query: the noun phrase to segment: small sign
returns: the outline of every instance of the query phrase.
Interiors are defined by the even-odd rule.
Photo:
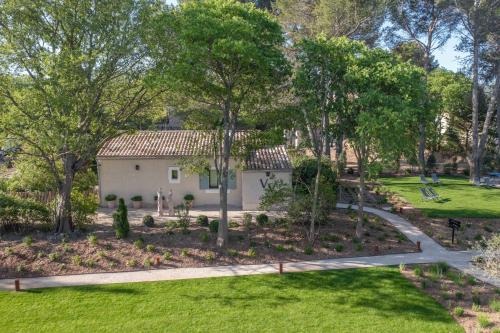
[[[454,219],[450,218],[448,221],[448,225],[452,230],[452,243],[453,245],[454,241],[455,230],[458,230],[461,226],[461,221]]]

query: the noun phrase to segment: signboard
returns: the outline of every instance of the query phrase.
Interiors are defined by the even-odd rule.
[[[448,225],[452,230],[452,243],[453,245],[454,241],[455,230],[458,230],[461,226],[461,221],[454,219],[450,218],[448,221]]]

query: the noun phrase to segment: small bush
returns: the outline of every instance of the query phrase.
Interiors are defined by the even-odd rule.
[[[485,314],[481,314],[479,315],[478,316],[478,322],[480,327],[482,328],[486,328],[490,326],[491,324],[491,322],[489,318]]]
[[[51,222],[50,212],[46,206],[29,199],[21,199],[14,196],[10,196],[0,193],[0,232],[4,231],[25,232],[33,228],[36,223],[50,224]]]
[[[189,250],[186,248],[185,248],[181,250],[180,255],[184,257],[190,256],[189,255]]]
[[[140,239],[135,240],[133,244],[134,244],[134,248],[135,247],[138,249],[143,249],[144,247],[144,240],[142,238],[138,238]]]
[[[481,311],[481,306],[479,304],[475,303],[472,304],[472,309],[474,312],[478,312]]]
[[[482,304],[481,299],[479,293],[475,292],[473,292],[472,297],[472,302],[478,305],[481,305]]]
[[[420,285],[422,289],[426,289],[428,286],[428,281],[426,280],[421,280]]]
[[[464,297],[464,293],[460,291],[457,291],[455,294],[455,299],[458,300],[462,300]]]
[[[243,223],[247,228],[251,226],[253,217],[252,216],[250,213],[244,213],[243,216]]]
[[[491,301],[489,306],[493,311],[500,312],[500,300],[496,300],[496,299]]]
[[[422,268],[420,267],[422,266],[416,266],[414,269],[414,274],[419,277],[423,277],[424,276],[424,272]]]
[[[153,260],[150,258],[146,258],[143,263],[143,266],[148,269],[152,266],[153,266]]]
[[[239,225],[236,221],[232,220],[230,220],[228,225],[230,229],[231,228],[238,228],[239,226]]]
[[[275,246],[275,250],[279,252],[284,252],[285,250],[284,246],[280,244]]]
[[[12,247],[6,247],[4,250],[4,254],[7,256],[9,256],[13,254],[14,253],[14,249],[13,251]]]
[[[343,244],[336,244],[334,247],[336,252],[340,252],[339,253],[343,251],[344,247]]]
[[[239,254],[239,252],[235,249],[228,249],[227,251],[229,256],[234,257],[238,256]]]
[[[312,255],[314,252],[313,248],[310,246],[306,246],[304,250],[304,254],[308,255]]]
[[[339,236],[333,234],[329,234],[327,235],[323,235],[321,238],[321,240],[325,241],[334,242],[338,242],[340,240]]]
[[[211,262],[215,260],[215,253],[211,251],[208,251],[205,255],[204,257],[206,261]]]
[[[172,256],[171,252],[167,251],[166,250],[163,254],[163,259],[169,261],[167,260],[171,260]]]
[[[103,251],[101,250],[97,252],[97,256],[102,259],[103,258],[105,257],[106,253]]]
[[[117,211],[113,215],[113,226],[115,230],[116,238],[120,239],[128,237],[128,235],[130,228],[128,220],[128,211],[123,198],[120,198],[118,207]]]
[[[79,266],[82,265],[82,258],[78,255],[74,255],[76,256],[71,257],[71,261],[73,265]]]
[[[358,252],[363,250],[363,245],[361,244],[357,244],[355,248]]]
[[[146,215],[145,217],[144,215],[142,222],[144,226],[149,227],[154,227],[155,223],[154,218],[150,215]]]
[[[461,307],[455,307],[453,311],[453,312],[455,315],[455,316],[459,317],[463,316],[464,312],[464,309]]]
[[[91,259],[87,259],[85,262],[85,266],[90,267],[88,268],[93,268],[95,265],[95,260]]]
[[[269,219],[267,215],[263,213],[256,215],[256,221],[260,226],[264,226],[268,224]]]
[[[208,226],[209,224],[209,220],[207,216],[205,215],[199,215],[196,220],[197,224],[201,226]]]
[[[53,262],[58,261],[61,257],[60,253],[54,252],[48,255],[49,260]]]
[[[30,235],[28,235],[22,239],[24,240],[22,241],[25,246],[30,247],[32,246],[33,240],[32,236]]]
[[[248,250],[247,255],[250,257],[256,257],[257,254],[255,248],[252,247]]]
[[[139,201],[142,201],[143,199],[141,195],[136,195],[130,198],[132,199],[129,200],[137,202]]]
[[[89,243],[89,244],[94,246],[97,245],[97,236],[94,234],[89,234],[87,237],[87,239]]]
[[[215,233],[219,232],[218,231],[219,224],[219,220],[213,219],[215,220],[210,221],[209,228],[210,232]]]
[[[105,200],[108,201],[115,201],[117,198],[118,197],[114,194],[109,194],[105,196]]]
[[[475,277],[471,276],[467,276],[467,284],[471,285],[472,286],[477,284],[477,281]]]
[[[187,194],[184,196],[184,200],[187,201],[192,201],[194,200],[194,196],[191,194]]]
[[[152,244],[148,244],[146,247],[146,251],[151,253],[155,251],[155,246]]]
[[[126,266],[131,267],[135,267],[139,264],[138,263],[136,259],[131,259],[126,261]]]

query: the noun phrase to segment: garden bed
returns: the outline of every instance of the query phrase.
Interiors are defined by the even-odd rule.
[[[406,253],[416,251],[415,245],[389,223],[376,216],[367,216],[364,225],[365,233],[361,243],[355,237],[356,213],[345,210],[336,210],[331,216],[328,224],[320,226],[320,236],[311,253],[304,239],[302,229],[298,226],[283,226],[262,227],[254,223],[248,228],[242,225],[242,220],[232,220],[230,224],[230,242],[226,249],[218,249],[215,244],[217,234],[210,232],[208,227],[197,225],[193,218],[188,229],[175,228],[158,223],[153,228],[131,223],[131,233],[127,239],[116,239],[114,231],[110,225],[97,223],[84,232],[76,232],[72,237],[62,238],[49,233],[36,232],[29,236],[14,234],[3,235],[0,241],[0,278],[26,277],[101,272],[137,270],[160,268],[195,267],[240,264],[254,264],[334,258],[379,255],[397,253]]]
[[[416,286],[430,295],[449,311],[465,330],[467,333],[484,332],[498,332],[500,329],[500,289],[480,281],[471,276],[466,275],[455,269],[442,264],[424,265],[413,265],[406,267],[401,267],[402,274],[411,281]]]

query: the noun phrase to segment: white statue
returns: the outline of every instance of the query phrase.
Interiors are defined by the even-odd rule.
[[[158,216],[163,216],[163,197],[162,190],[160,187],[157,193],[157,208]]]
[[[173,195],[173,192],[171,188],[168,194],[167,201],[167,203],[169,212],[169,216],[173,216],[175,215],[174,212]]]

